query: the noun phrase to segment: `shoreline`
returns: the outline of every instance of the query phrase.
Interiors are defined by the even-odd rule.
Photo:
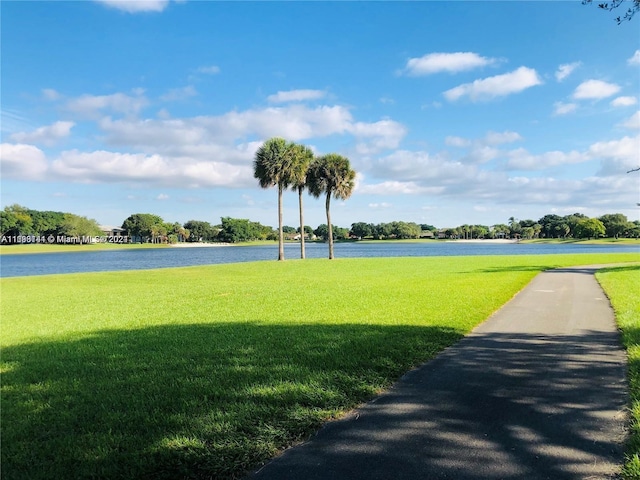
[[[175,248],[193,248],[208,247],[206,248],[213,247],[222,247],[231,246],[231,243],[222,243],[224,242],[216,243],[183,242],[179,242],[181,243],[169,244],[170,247]]]
[[[459,243],[485,243],[506,244],[519,243],[520,241],[516,239],[460,239],[455,240],[445,240],[446,242]]]

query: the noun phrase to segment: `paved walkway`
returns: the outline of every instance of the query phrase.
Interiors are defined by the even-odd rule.
[[[387,393],[348,415],[345,419],[329,423],[307,443],[288,450],[252,476],[253,480],[293,480],[452,479],[459,480],[482,479],[522,480],[549,479],[610,479],[622,461],[627,393],[625,376],[626,356],[620,345],[612,310],[606,297],[593,276],[593,267],[554,270],[540,274],[505,306],[471,334],[427,364],[407,374]]]

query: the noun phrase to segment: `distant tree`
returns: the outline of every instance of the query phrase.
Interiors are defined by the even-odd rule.
[[[526,239],[532,239],[534,236],[535,232],[533,227],[527,226],[522,229],[522,237]]]
[[[627,21],[631,20],[636,13],[640,10],[640,0],[630,0],[629,3],[624,3],[626,0],[612,0],[609,2],[598,3],[598,7],[608,11],[612,11],[617,8],[624,4],[628,6],[628,8],[623,16],[619,16],[614,19],[619,24],[626,20]],[[582,0],[582,5],[592,4],[594,0]]]
[[[259,182],[260,187],[265,188],[276,186],[278,190],[278,230],[279,246],[278,261],[284,260],[283,212],[282,197],[283,191],[289,187],[292,183],[292,165],[291,144],[287,143],[283,138],[275,137],[266,141],[263,145],[259,147],[255,155],[254,164],[254,176]]]
[[[309,236],[313,235],[313,229],[311,226],[307,225],[304,226],[304,231],[305,235]],[[300,229],[299,226],[296,230],[297,233],[300,233]]]
[[[332,225],[331,232],[334,240],[347,239],[349,236],[349,229],[336,226],[337,225]],[[321,224],[313,232],[317,237],[321,238],[326,241],[330,239],[329,234],[330,230],[327,224]]]
[[[160,216],[146,213],[140,213],[129,216],[122,224],[122,228],[126,230],[131,237],[137,237],[141,243],[152,241],[158,233],[158,226],[164,224],[164,222]]]
[[[0,232],[4,235],[19,235],[18,220],[18,216],[6,206],[4,210],[0,212]]]
[[[562,219],[560,216],[553,214],[549,214],[539,219],[537,223],[541,225],[541,232],[545,237],[549,238],[553,238],[556,233],[556,226],[561,223]]]
[[[21,206],[17,204],[5,207],[0,214],[0,230],[3,235],[30,235],[35,233],[33,229],[33,220],[27,208]]]
[[[576,226],[574,236],[577,238],[597,238],[605,235],[605,228],[601,221],[595,218],[584,218],[579,220]]]
[[[397,221],[392,223],[392,235],[396,238],[400,239],[404,239],[419,238],[421,233],[421,229],[416,223],[410,222]]]
[[[512,216],[513,217],[509,217],[508,222],[510,233],[511,238],[517,238],[521,236],[522,232],[522,227],[520,223],[516,218]]]
[[[64,214],[64,219],[59,229],[59,234],[71,237],[97,236],[102,233],[96,220],[90,219],[86,217],[68,213]]]
[[[276,239],[272,228],[267,226],[262,225],[258,222],[253,222],[247,219],[237,219],[229,217],[223,217],[221,220],[220,230],[218,234],[218,239],[225,242],[233,243],[263,239],[266,239],[273,235],[272,239]]]
[[[31,217],[33,224],[33,233],[37,235],[44,236],[61,233],[60,231],[62,225],[65,220],[65,213],[53,211],[44,211],[28,210],[27,212]]]
[[[349,229],[347,228],[337,226],[333,225],[335,226],[332,226],[332,230],[334,239],[339,240],[344,240],[349,239]]]
[[[312,232],[319,238],[320,238],[325,241],[328,240],[329,236],[329,229],[327,225],[328,224],[321,224]]]
[[[565,236],[571,236],[576,237],[575,230],[577,226],[580,221],[589,218],[585,215],[580,213],[573,213],[575,214],[568,215],[564,217],[564,223],[569,226],[569,233]]]
[[[510,235],[510,229],[508,225],[504,224],[496,224],[491,227],[491,231],[494,238],[503,238],[501,239],[508,238]]]
[[[253,240],[256,238],[251,223],[248,219],[236,219],[229,217],[221,217],[221,230],[218,235],[221,240],[225,242],[234,243]]]
[[[375,239],[386,239],[391,237],[393,233],[393,225],[390,223],[381,223],[374,226],[373,235]]]
[[[298,230],[294,227],[288,226],[283,226],[283,232],[289,234],[296,233],[297,231]]]
[[[334,259],[332,228],[330,214],[330,203],[331,197],[344,200],[350,197],[355,186],[355,179],[356,173],[351,168],[348,158],[342,156],[337,154],[329,154],[318,158],[314,159],[309,168],[308,173],[307,187],[310,193],[316,198],[320,197],[322,194],[326,194],[325,207],[326,211],[327,223],[329,230],[328,238],[329,242],[329,259]]]
[[[617,238],[625,233],[625,231],[629,229],[630,226],[627,217],[623,214],[618,213],[616,214],[606,214],[598,218],[603,224],[605,228],[606,234],[608,237]]]
[[[375,227],[371,224],[363,222],[358,222],[351,225],[351,234],[356,237],[360,239],[367,237],[373,236]]]
[[[183,224],[184,229],[189,233],[186,236],[188,242],[215,241],[217,238],[218,229],[214,228],[209,222],[203,221],[191,220]]]

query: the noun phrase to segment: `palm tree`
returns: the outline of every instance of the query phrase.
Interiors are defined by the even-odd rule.
[[[266,140],[263,145],[256,151],[254,162],[254,177],[258,179],[260,187],[267,188],[274,186],[278,186],[278,214],[279,236],[279,249],[278,260],[284,260],[283,212],[282,209],[282,193],[291,183],[291,150],[290,145],[283,138],[276,137]]]
[[[332,196],[337,199],[341,199],[345,200],[350,197],[355,185],[355,171],[351,169],[348,158],[335,154],[327,154],[314,160],[309,167],[307,175],[307,187],[310,193],[317,199],[321,194],[326,193],[326,211],[329,242],[329,259],[334,259],[333,246],[333,234],[332,225],[330,217],[330,200]]]
[[[305,234],[304,227],[303,204],[303,199],[302,194],[307,182],[307,174],[309,167],[314,157],[312,150],[303,145],[297,144],[291,144],[292,160],[290,176],[292,189],[298,191],[299,201],[300,231],[301,251],[301,258],[305,259],[305,242],[304,238]]]

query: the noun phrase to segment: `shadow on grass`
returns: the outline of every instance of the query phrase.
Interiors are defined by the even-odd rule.
[[[3,480],[31,479],[236,478],[277,451],[306,437],[328,419],[372,397],[405,372],[463,336],[450,328],[431,327],[347,325],[272,325],[255,322],[151,327],[137,330],[102,331],[83,338],[6,347],[2,352],[2,432],[1,471]]]

